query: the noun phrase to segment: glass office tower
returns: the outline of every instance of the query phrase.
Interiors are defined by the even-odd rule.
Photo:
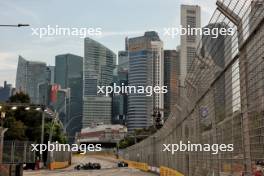
[[[16,79],[16,90],[19,91],[23,92],[29,95],[31,102],[31,103],[40,104],[43,102],[43,97],[39,95],[41,94],[39,92],[41,85],[46,84],[47,84],[46,75],[46,63],[42,62],[30,61],[28,61],[21,56],[19,56],[18,63]]]
[[[116,55],[109,49],[103,45],[96,41],[90,38],[85,38],[84,43],[84,52],[83,71],[84,79],[83,86],[84,90],[83,101],[83,128],[93,125],[100,124],[111,124],[111,114],[112,116],[111,107],[111,97],[101,94],[97,94],[97,86],[108,86],[112,84],[113,78],[113,71],[116,59]]]
[[[83,78],[82,73],[83,75],[83,58],[79,56],[71,54],[64,54],[60,55],[57,55],[55,59],[56,64],[55,69],[55,83],[60,85],[62,90],[66,90],[66,94],[69,94],[64,98],[67,98],[66,103],[63,102],[59,109],[56,110],[60,113],[64,113],[67,112],[62,120],[62,121],[67,129],[67,131],[71,138],[74,138],[76,132],[79,132],[82,126],[82,108]]]
[[[158,35],[154,30],[149,32],[145,32],[144,36],[133,38],[128,39],[129,62],[128,83],[129,86],[158,86],[162,87],[164,80],[164,64],[163,47],[163,43],[160,39]],[[154,111],[158,111],[163,109],[164,103],[164,95],[161,93],[154,94],[154,92],[152,96],[146,96],[146,93],[144,94],[133,93],[128,95],[128,118],[127,122],[128,126],[128,131],[132,132],[136,129],[146,128],[153,125],[153,117]],[[163,112],[161,112],[162,116],[163,119]]]

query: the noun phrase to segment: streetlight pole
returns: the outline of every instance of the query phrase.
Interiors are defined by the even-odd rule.
[[[45,117],[45,113],[46,112],[42,111],[42,122],[41,135],[41,144],[45,143],[44,142],[44,129]],[[41,153],[40,156],[40,161],[44,162],[43,161],[43,153]]]
[[[3,148],[4,134],[8,129],[6,128],[0,127],[0,163],[2,163],[3,153]]]
[[[0,128],[0,163],[2,163],[3,152],[3,148],[4,134],[8,129],[9,128],[4,128],[3,125],[3,120],[5,117],[5,112],[3,112],[1,111],[3,107],[1,105],[0,107],[0,119],[1,117],[0,122],[1,120],[0,125],[1,125]]]
[[[68,126],[72,123],[73,120],[78,118],[82,116],[80,115],[76,115],[78,116],[74,116],[64,125],[63,126],[64,133],[68,132],[67,131]]]
[[[15,25],[0,25],[0,27],[26,27],[31,25],[28,24],[19,24]]]
[[[25,110],[30,110],[31,108],[35,108],[35,110],[40,112],[42,113],[42,117],[41,138],[41,144],[45,143],[44,142],[44,135],[45,117],[46,112],[48,116],[54,116],[54,113],[47,108],[47,110],[43,105],[39,105],[23,104],[12,104],[6,103],[2,106],[0,103],[0,110],[5,107],[13,107],[10,109],[15,110],[18,108],[16,107],[25,107]],[[3,135],[6,130],[1,127],[0,128],[0,140],[3,140]],[[2,145],[3,142],[0,141],[0,157],[1,157]],[[43,162],[43,154],[40,154],[40,161]],[[3,113],[4,115],[6,114],[1,111],[0,116],[1,114],[1,121],[5,117],[2,117]],[[0,159],[1,162],[1,158]],[[2,122],[0,123],[1,124]]]
[[[152,148],[153,152],[153,166],[156,167],[157,167],[157,156],[155,156],[159,154],[156,152],[156,136],[151,136],[152,140],[153,150]]]

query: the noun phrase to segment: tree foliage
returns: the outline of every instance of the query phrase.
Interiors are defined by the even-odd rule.
[[[33,109],[29,110],[25,110],[25,107],[19,107],[15,110],[5,108],[6,114],[6,116],[4,120],[4,127],[9,129],[6,131],[5,136],[5,140],[23,140],[34,141],[40,143],[41,141],[42,118],[42,112],[37,111]],[[51,127],[53,124],[52,133],[52,139],[62,143],[66,143],[65,139],[61,126],[53,123],[51,119],[45,119],[45,128],[44,141],[47,142],[49,138],[49,135]],[[31,101],[30,100],[29,96],[23,93],[18,93],[10,97],[9,102],[12,103],[20,103],[27,104]]]
[[[5,127],[8,127],[9,131],[5,133],[5,139],[14,140],[26,140],[27,138],[25,134],[25,130],[26,128],[23,122],[19,121],[17,121],[14,117],[10,117],[5,120]]]
[[[9,98],[9,102],[12,103],[30,103],[30,97],[28,95],[23,93],[24,92],[21,92],[17,93]]]
[[[124,149],[135,144],[135,139],[131,137],[127,137],[125,138],[118,143],[120,144],[118,144],[120,149]]]
[[[128,136],[124,138],[124,139],[119,142],[119,148],[122,149],[126,148],[133,145],[137,142],[137,143],[145,139],[149,136],[155,133],[158,130],[153,126],[148,127],[150,128],[136,129],[134,132],[131,136]]]

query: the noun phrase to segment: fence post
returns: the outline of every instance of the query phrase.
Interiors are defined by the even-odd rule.
[[[4,137],[4,133],[9,129],[1,127],[0,128],[0,163],[2,163],[3,157],[3,149],[4,145],[3,147]]]
[[[248,88],[247,75],[247,62],[245,61],[246,57],[246,53],[242,50],[240,56],[240,65],[239,65],[241,72],[240,71],[240,76],[241,84],[240,82],[241,91],[241,95],[242,113],[242,130],[243,134],[242,136],[244,147],[244,158],[245,170],[247,174],[250,174],[251,170],[251,159],[250,150],[251,152],[250,145],[250,141],[249,126],[248,107],[248,101],[247,103],[248,95],[247,91],[248,93],[247,86]]]
[[[14,157],[15,147],[15,143],[16,142],[12,141],[11,148],[11,163],[14,163]]]
[[[24,142],[24,149],[23,162],[25,163],[27,160],[27,142]]]

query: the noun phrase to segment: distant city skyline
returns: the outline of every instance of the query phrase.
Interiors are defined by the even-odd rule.
[[[55,2],[51,0],[38,2],[32,0],[26,1],[21,1],[16,0],[12,1],[0,1],[0,18],[1,24],[10,24],[27,23],[31,25],[30,27],[20,28],[0,28],[0,36],[1,40],[0,45],[0,85],[6,80],[15,85],[16,68],[19,54],[30,60],[46,62],[49,65],[55,65],[55,55],[70,53],[84,57],[84,52],[83,45],[84,39],[75,36],[71,37],[65,36],[46,37],[41,39],[32,35],[31,27],[33,28],[59,25],[61,27],[82,27],[91,28],[102,27],[102,37],[92,37],[113,51],[117,54],[119,50],[124,50],[125,47],[123,42],[126,36],[133,37],[143,35],[145,31],[153,30],[157,31],[164,42],[164,49],[175,49],[180,43],[179,36],[176,38],[164,37],[162,34],[165,27],[178,27],[180,24],[180,4],[187,4],[200,5],[202,13],[202,25],[206,25],[215,8],[215,2],[207,0],[179,0],[181,1],[167,0],[166,2],[159,0],[152,1],[146,0],[125,1],[121,0],[104,1],[100,0],[96,1],[86,1],[82,0],[78,3],[74,2],[67,2],[60,0]],[[47,13],[47,8],[50,11]]]

